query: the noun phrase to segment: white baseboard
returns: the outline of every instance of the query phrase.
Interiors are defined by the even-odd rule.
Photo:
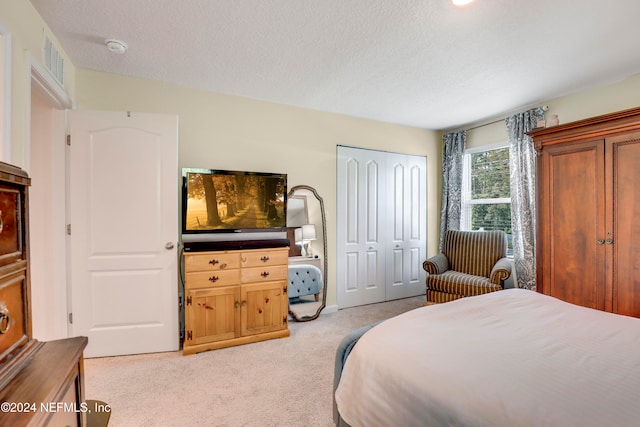
[[[326,306],[322,311],[322,313],[334,313],[338,311],[338,306],[336,305],[332,305],[330,306]]]

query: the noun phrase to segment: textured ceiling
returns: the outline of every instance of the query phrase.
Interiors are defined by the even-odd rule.
[[[640,0],[579,1],[575,0],[478,0],[463,8],[456,8],[447,0],[56,0],[31,0],[76,67],[175,83],[196,88],[429,129],[449,129],[475,123],[577,91],[620,80],[640,73]],[[130,46],[124,55],[111,54],[103,43],[108,37],[123,40]]]

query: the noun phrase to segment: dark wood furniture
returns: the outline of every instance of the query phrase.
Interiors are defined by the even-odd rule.
[[[529,132],[537,152],[537,291],[569,302],[592,308],[631,316],[640,317],[640,107],[589,119]]]
[[[83,375],[83,351],[88,341],[86,337],[78,337],[48,342],[40,342],[32,337],[29,270],[28,197],[30,180],[23,170],[0,162],[0,405],[0,425],[23,426],[58,425],[80,426],[85,425],[88,408],[84,398]]]

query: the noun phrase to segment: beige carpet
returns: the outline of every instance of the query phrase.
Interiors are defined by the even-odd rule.
[[[343,337],[351,330],[422,306],[426,298],[422,296],[406,299],[346,309],[334,313],[322,314],[317,320],[303,323],[290,322],[291,337],[183,356],[177,352],[90,359],[85,359],[85,398],[105,401],[111,406],[112,412],[109,426],[304,426],[333,426],[332,413],[332,394],[335,351]]]

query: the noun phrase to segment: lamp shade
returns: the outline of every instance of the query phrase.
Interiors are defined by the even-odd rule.
[[[302,239],[303,241],[307,241],[316,240],[316,232],[315,225],[313,224],[304,224],[301,229]]]
[[[298,245],[302,245],[302,228],[296,228],[294,231],[294,236],[295,244]]]

